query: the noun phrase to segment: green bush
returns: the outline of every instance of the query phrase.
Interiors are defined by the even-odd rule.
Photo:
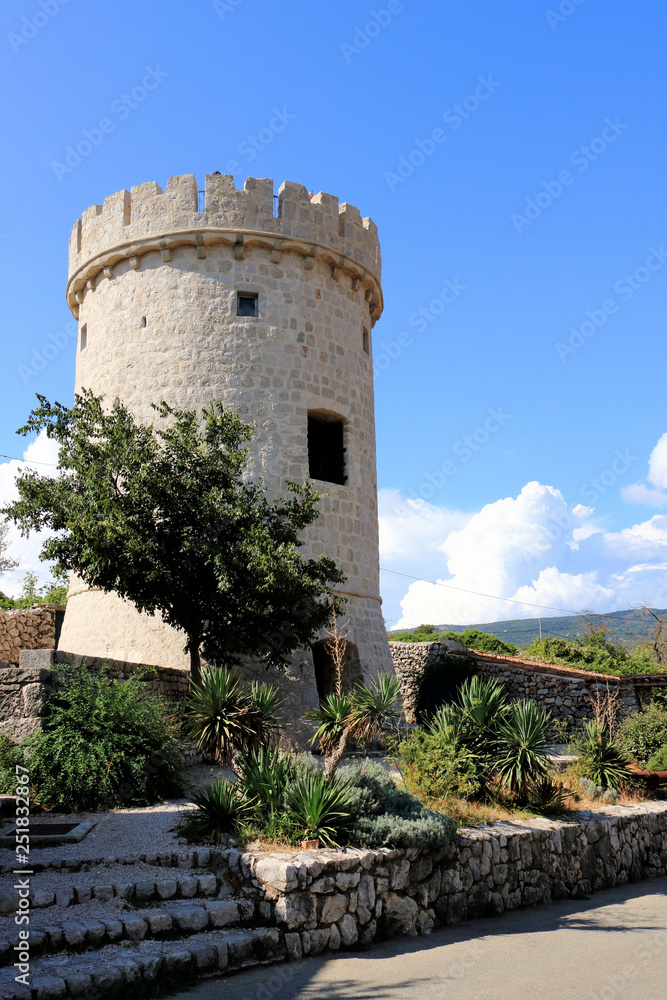
[[[426,848],[442,848],[449,845],[457,827],[452,819],[440,813],[425,808],[417,798],[405,791],[399,790],[380,763],[365,758],[362,762],[342,767],[339,772],[341,780],[345,782],[351,796],[349,808],[352,814],[352,820],[348,835],[348,843],[357,846],[372,848],[388,847],[401,848],[415,847]]]
[[[411,632],[399,632],[389,633],[389,641],[414,642],[437,642],[445,638],[453,639],[470,649],[510,655],[516,655],[518,651],[516,645],[504,641],[493,635],[474,628],[468,629],[461,633],[453,631],[436,631],[434,625],[421,625]]]
[[[421,732],[417,730],[400,745],[399,750],[411,785],[426,797],[469,796],[489,791],[491,784],[500,782],[523,803],[527,802],[533,787],[548,777],[549,765],[547,737],[552,721],[550,713],[543,707],[532,702],[510,703],[503,685],[493,679],[474,676],[466,681],[459,690],[456,701],[439,709]]]
[[[434,727],[429,729],[420,728],[413,731],[399,743],[397,749],[407,786],[415,789],[428,800],[443,799],[451,796],[466,799],[473,797],[480,789],[475,756],[458,745],[452,734],[443,727]]]
[[[16,770],[16,766],[24,763],[22,748],[13,742],[10,738],[3,734],[0,734],[0,794],[14,795],[17,783]]]
[[[647,770],[652,771],[658,771],[663,772],[667,771],[667,746],[663,746],[649,758],[647,765]]]
[[[628,714],[619,727],[616,739],[619,745],[634,759],[643,766],[662,746],[667,745],[667,710],[655,703],[651,703],[639,712]]]
[[[650,648],[645,644],[640,644],[630,652],[622,645],[607,641],[605,630],[598,630],[579,639],[570,640],[561,638],[549,637],[541,640],[536,638],[526,649],[527,655],[547,663],[562,664],[575,668],[616,676],[627,676],[636,674],[661,672],[664,668],[654,661]]]
[[[149,804],[183,792],[183,748],[177,736],[177,726],[161,700],[147,695],[144,684],[137,675],[122,683],[113,681],[105,670],[94,674],[71,666],[61,666],[53,670],[55,685],[47,696],[42,730],[36,732],[22,744],[38,801],[44,806],[77,810],[89,810],[116,805],[136,806]]]
[[[453,631],[449,631],[442,634],[444,637],[456,640],[463,645],[473,650],[510,655],[517,655],[518,649],[514,644],[506,642],[491,634],[483,632],[478,629],[467,629],[462,633],[458,633]]]

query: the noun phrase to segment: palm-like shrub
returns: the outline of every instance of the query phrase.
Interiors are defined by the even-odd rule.
[[[203,753],[212,754],[215,760],[222,763],[227,763],[240,753],[264,746],[271,742],[279,726],[277,715],[281,702],[275,686],[255,682],[249,687],[244,686],[227,667],[209,667],[204,670],[201,687],[193,686],[185,706],[184,721],[186,731],[195,741],[198,749]]]
[[[199,789],[192,793],[190,800],[197,808],[183,814],[180,826],[181,832],[191,841],[201,841],[219,843],[228,835],[236,832],[242,819],[247,813],[251,805],[240,786],[227,779],[221,779]]]
[[[351,796],[347,785],[334,775],[327,781],[322,773],[307,776],[296,781],[289,790],[288,803],[292,818],[297,829],[299,837],[304,840],[317,839],[330,846],[338,846],[336,839],[351,821]]]
[[[589,779],[602,788],[618,789],[623,783],[632,777],[632,773],[629,769],[631,758],[625,749],[617,744],[611,735],[607,723],[594,720],[586,720],[583,724],[581,737],[576,745],[578,752],[577,769],[581,776]]]
[[[333,693],[326,696],[318,709],[309,710],[304,717],[306,721],[316,724],[317,727],[311,739],[311,743],[317,743],[325,756],[331,753],[340,740],[347,727],[351,726],[353,715],[353,705],[351,696],[347,694],[337,694]]]
[[[317,724],[317,728],[311,738],[311,743],[318,743],[325,758],[325,777],[329,779],[345,754],[349,739],[368,745],[381,734],[386,725],[399,715],[394,706],[399,692],[399,681],[387,674],[381,674],[368,685],[359,683],[350,694],[330,694],[323,701],[320,708],[308,711],[304,717],[306,721]]]
[[[240,777],[240,784],[247,800],[251,803],[249,811],[253,822],[272,840],[288,836],[291,831],[292,824],[285,807],[286,796],[289,785],[296,778],[293,760],[290,756],[282,754],[278,747],[268,748],[262,747],[245,755],[239,763]]]
[[[495,762],[495,772],[503,783],[523,801],[527,797],[528,782],[545,779],[549,772],[549,764],[547,734],[551,719],[549,711],[534,702],[524,701],[509,705],[498,722],[496,738],[497,755]]]
[[[368,685],[362,683],[357,686],[352,697],[352,709],[353,713],[352,728],[353,737],[363,743],[368,744],[378,737],[384,727],[397,718],[399,714],[394,707],[399,693],[399,681],[387,674],[381,674]]]

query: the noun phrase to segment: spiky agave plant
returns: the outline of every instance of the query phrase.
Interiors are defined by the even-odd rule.
[[[398,717],[399,713],[395,707],[399,691],[399,683],[397,679],[388,674],[381,674],[367,685],[362,683],[357,686],[352,696],[352,737],[366,744],[371,743],[388,723]]]
[[[623,782],[633,777],[629,767],[631,760],[630,755],[613,740],[607,721],[585,720],[582,727],[582,733],[578,743],[579,755],[579,766],[585,777],[589,778],[597,785],[605,789],[609,788],[617,790]]]
[[[327,782],[323,773],[298,778],[289,791],[288,803],[298,836],[303,840],[317,839],[330,846],[339,846],[336,839],[351,821],[351,793],[346,783],[333,774]]]
[[[238,753],[270,743],[278,730],[279,724],[277,716],[280,700],[277,689],[264,683],[256,682],[246,689],[228,667],[209,667],[204,670],[200,687],[193,686],[186,703],[184,717],[185,728],[201,752],[212,754],[219,763],[230,763]]]
[[[319,708],[307,711],[304,716],[305,720],[317,726],[310,742],[318,745],[325,756],[338,744],[346,729],[351,726],[353,714],[353,704],[351,694],[328,694],[323,700]]]
[[[276,838],[288,835],[293,825],[285,813],[285,799],[288,786],[295,778],[295,768],[291,758],[281,752],[279,748],[267,748],[261,747],[245,755],[240,762],[240,784],[247,799],[252,803],[251,810],[253,820],[269,837]]]
[[[544,779],[548,776],[550,767],[549,750],[547,735],[551,720],[551,714],[546,708],[530,701],[514,703],[507,707],[497,725],[495,771],[501,780],[509,789],[517,794],[522,801],[526,800],[529,783]]]
[[[181,829],[186,838],[191,841],[201,840],[219,843],[226,835],[235,833],[241,821],[248,811],[252,804],[239,785],[227,779],[220,779],[215,782],[198,789],[191,794],[190,801],[196,806],[196,810],[184,813],[181,822]]]

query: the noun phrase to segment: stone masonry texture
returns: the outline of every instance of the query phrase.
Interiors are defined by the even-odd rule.
[[[286,182],[280,188],[275,216],[272,180],[247,178],[243,190],[236,190],[231,176],[207,175],[202,204],[194,175],[171,177],[164,192],[153,182],[119,192],[87,210],[73,227],[67,300],[80,326],[75,389],[88,388],[110,400],[119,395],[141,421],[153,420],[151,404],[162,399],[175,406],[199,408],[215,399],[256,425],[249,453],[249,474],[262,478],[271,495],[285,494],[285,479],[301,481],[308,475],[307,418],[310,413],[343,419],[347,482],[343,485],[314,481],[322,496],[319,520],[307,531],[304,556],[330,555],[348,577],[341,590],[348,599],[346,614],[364,678],[392,668],[380,602],[372,356],[364,350],[364,335],[381,315],[380,252],[376,226],[352,207],[323,192],[312,197],[302,185]],[[86,655],[185,669],[184,637],[155,618],[142,615],[115,595],[92,591],[73,578],[60,647]],[[294,716],[318,703],[311,652],[298,652],[280,684]],[[258,318],[236,316],[237,292],[258,294]],[[248,664],[246,674],[256,677],[258,668]]]
[[[580,719],[591,716],[591,699],[599,691],[601,695],[619,693],[622,714],[637,710],[650,702],[653,689],[667,687],[667,674],[646,674],[618,677],[535,662],[509,656],[502,656],[469,650],[452,640],[437,642],[408,643],[395,641],[389,643],[395,671],[401,686],[401,692],[408,721],[415,721],[419,688],[426,670],[433,667],[444,670],[464,662],[471,673],[495,678],[504,684],[513,700],[531,699],[546,705],[557,719]]]
[[[64,609],[59,606],[51,604],[38,604],[26,609],[0,610],[0,662],[15,665],[19,663],[21,649],[34,649],[53,648],[55,641],[55,630],[56,612]]]

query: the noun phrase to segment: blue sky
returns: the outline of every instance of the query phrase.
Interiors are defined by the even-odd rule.
[[[420,3],[415,0],[276,5],[264,0],[144,0],[106,5],[73,0],[16,0],[0,11],[3,136],[0,260],[3,390],[0,400],[0,453],[22,457],[26,442],[15,435],[38,392],[65,402],[72,398],[74,349],[64,297],[69,229],[82,210],[120,188],[181,173],[234,172],[239,186],[247,175],[293,180],[352,202],[377,222],[382,243],[385,313],[373,331],[383,566],[399,572],[448,583],[458,591],[384,574],[382,588],[389,622],[490,620],[537,613],[533,605],[615,611],[641,599],[667,607],[667,419],[664,402],[667,295],[667,186],[664,182],[667,12],[660,0],[611,0]],[[107,118],[113,126],[78,164],[66,153]],[[15,466],[0,457],[0,491],[9,492]],[[14,544],[25,565],[34,563],[34,544]],[[139,101],[130,96],[149,73],[153,88]],[[465,594],[471,590],[521,602],[514,604]],[[278,110],[283,130],[269,132]],[[20,571],[1,585],[14,587]]]

